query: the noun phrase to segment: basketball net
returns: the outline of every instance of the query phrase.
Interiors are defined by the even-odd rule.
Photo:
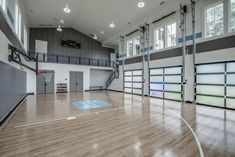
[[[44,76],[46,83],[52,82],[51,81],[51,79],[54,73],[53,72],[45,71],[41,71],[37,74]]]

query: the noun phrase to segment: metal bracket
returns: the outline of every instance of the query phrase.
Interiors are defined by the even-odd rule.
[[[25,52],[24,51],[17,48],[9,44],[8,47],[9,54],[8,59],[10,62],[14,62],[20,65],[22,69],[24,67],[35,72],[37,75],[38,69],[38,59],[29,55]],[[36,62],[36,69],[34,69],[31,67],[27,65],[22,62],[21,56],[23,56],[24,57],[26,61],[31,61]]]

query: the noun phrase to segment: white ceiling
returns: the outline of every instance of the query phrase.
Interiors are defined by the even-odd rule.
[[[48,25],[53,24],[53,27],[57,26],[62,18],[65,22],[64,27],[72,27],[83,33],[87,34],[87,35],[96,33],[100,38],[101,42],[105,41],[121,32],[124,28],[128,27],[128,23],[130,22],[133,24],[146,18],[148,15],[161,9],[160,3],[165,0],[142,0],[146,3],[144,8],[138,8],[137,5],[140,0],[25,0],[30,27],[39,27],[40,24],[44,24]],[[67,3],[71,10],[71,14],[64,14],[63,9]],[[114,22],[116,26],[114,29],[108,27],[111,21],[115,21]],[[169,2],[173,3],[179,0],[166,0],[168,4]],[[104,34],[100,34],[100,30],[104,30]]]

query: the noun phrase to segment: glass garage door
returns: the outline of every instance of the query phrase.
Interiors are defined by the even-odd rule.
[[[178,67],[172,67],[160,68],[150,69],[150,96],[167,99],[181,101],[182,99],[182,67],[180,66],[176,66]]]
[[[124,74],[124,92],[135,94],[142,94],[142,70],[131,70],[129,71],[125,71]]]
[[[215,106],[219,107],[235,109],[235,62],[222,62],[224,63],[208,64],[200,64],[196,66],[196,97],[196,102],[200,104]]]

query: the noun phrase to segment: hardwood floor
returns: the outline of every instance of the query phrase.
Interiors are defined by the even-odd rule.
[[[235,112],[227,110],[189,104],[183,104],[171,101],[165,101],[153,98],[144,98],[144,102],[140,96],[111,92],[90,92],[82,94],[80,93],[73,93],[69,94],[28,96],[27,98],[5,125],[0,129],[0,156],[3,157],[13,156],[18,157],[30,156],[47,157],[84,157],[88,156],[95,157],[159,157],[163,156],[168,157],[200,157],[200,145],[202,148],[204,156],[209,157],[235,157]],[[111,103],[112,106],[84,111],[81,111],[71,105],[71,101],[76,100],[90,100],[88,99],[102,100]],[[68,117],[75,117],[77,119],[67,120]],[[200,143],[196,141],[197,137]]]

